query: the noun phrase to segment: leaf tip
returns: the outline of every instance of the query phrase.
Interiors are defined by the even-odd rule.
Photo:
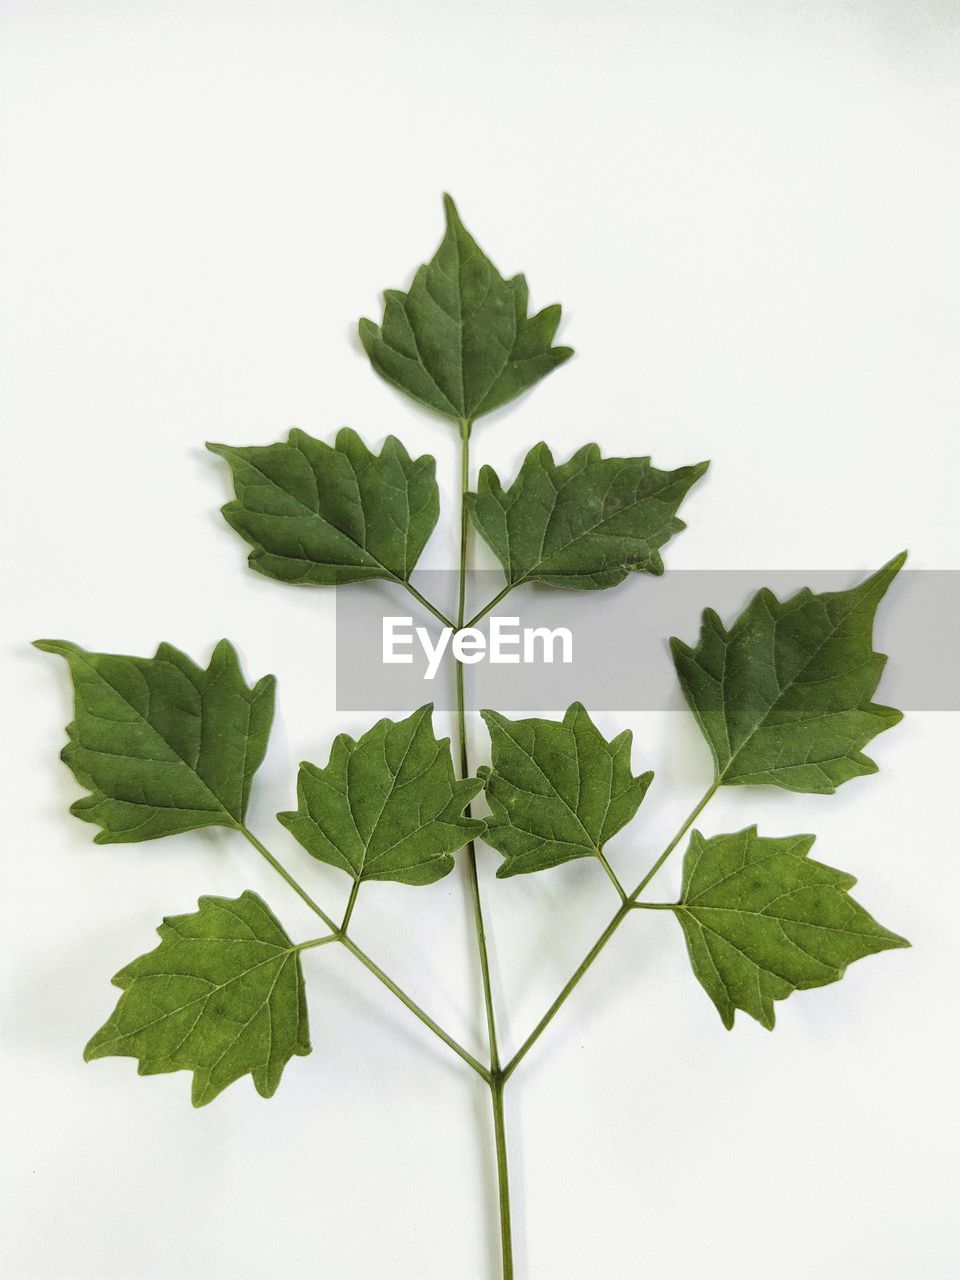
[[[890,560],[884,567],[885,570],[895,573],[901,569],[908,559],[908,549],[904,549]]]

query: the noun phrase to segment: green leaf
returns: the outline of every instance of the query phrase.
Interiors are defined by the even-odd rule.
[[[872,631],[876,607],[907,556],[905,552],[849,591],[815,594],[805,588],[783,603],[768,590],[759,591],[728,632],[712,609],[704,613],[699,643],[695,650],[675,639],[670,642],[681,688],[710,745],[715,762],[717,782],[724,785],[769,784],[800,792],[831,793],[842,783],[878,768],[861,750],[874,736],[898,723],[903,713],[872,702],[886,659],[873,651]]]
[[[771,1030],[775,1024],[774,1001],[787,998],[793,991],[822,986],[839,980],[851,962],[884,950],[911,945],[879,924],[848,894],[856,878],[808,858],[814,836],[759,837],[756,827],[707,839],[694,830],[685,858],[680,902],[671,906],[683,928],[693,971],[716,1006],[727,1029],[732,1028],[738,1007]]]
[[[363,318],[359,324],[360,339],[375,370],[387,381],[416,400],[457,421],[474,420],[513,400],[573,354],[569,347],[551,347],[562,313],[559,305],[551,306],[528,318],[528,288],[522,274],[505,281],[463,226],[452,198],[444,196],[446,233],[432,262],[418,268],[409,292],[386,290],[382,325]]]
[[[75,816],[101,826],[96,843],[141,841],[213,825],[235,827],[244,820],[253,776],[264,758],[274,709],[275,677],[265,676],[251,689],[244,682],[234,648],[225,640],[218,643],[206,672],[170,644],[160,644],[153,659],[90,652],[63,640],[40,640],[36,647],[66,658],[75,688],[76,718],[68,727],[69,742],[61,755],[83,787],[92,793],[70,807]]]
[[[686,494],[707,469],[707,462],[666,472],[653,468],[649,458],[602,458],[597,444],[584,446],[567,462],[557,466],[547,445],[540,443],[529,452],[513,485],[506,491],[490,466],[481,468],[477,493],[467,496],[472,520],[501,563],[509,585],[535,580],[560,588],[587,590],[607,588],[620,583],[631,572],[663,573],[659,549],[686,525],[675,514]]]
[[[448,739],[437,740],[432,729],[432,706],[427,704],[399,723],[383,718],[357,741],[344,734],[335,739],[327,766],[322,768],[304,761],[298,776],[298,811],[279,813],[278,818],[313,857],[348,872],[356,881],[391,880],[411,885],[427,885],[450,873],[455,862],[451,855],[484,830],[483,822],[463,816],[463,811],[483,785],[478,779],[456,780]]]
[[[511,720],[489,709],[481,713],[489,729],[492,746],[492,766],[480,769],[492,815],[482,838],[505,857],[496,874],[503,877],[546,869],[574,859],[588,857],[603,859],[603,845],[634,816],[654,776],[649,772],[635,777],[631,771],[632,734],[626,730],[609,742],[601,735],[581,703],[572,704],[561,722],[542,719]]]
[[[201,897],[197,913],[166,918],[158,930],[161,944],[122,969],[112,981],[124,991],[113,1014],[85,1047],[85,1060],[119,1055],[139,1059],[138,1074],[145,1075],[184,1070],[193,1071],[192,1100],[197,1107],[207,1104],[232,1082],[249,1073],[262,1097],[273,1096],[289,1058],[311,1052],[300,954],[265,903],[249,890],[237,898]]]
[[[425,455],[413,460],[398,440],[388,436],[379,455],[373,454],[353,430],[341,429],[334,448],[298,430],[291,431],[287,441],[263,447],[236,447],[209,443],[206,448],[226,459],[232,470],[237,498],[221,508],[226,521],[254,548],[248,559],[252,569],[283,582],[312,585],[330,585],[380,578],[406,583],[437,521],[440,507],[433,457]]]

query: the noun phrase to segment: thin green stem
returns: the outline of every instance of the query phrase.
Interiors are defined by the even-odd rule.
[[[600,849],[596,849],[597,856],[606,873],[617,892],[622,902],[627,902],[628,896],[620,880],[617,876],[606,857]]]
[[[334,933],[322,937],[303,942],[294,946],[293,950],[297,952],[322,946],[332,942],[339,942],[339,935]]]
[[[237,829],[269,864],[286,882],[301,899],[327,926],[336,936],[340,936],[341,930],[334,920],[319,906],[309,894],[264,845],[244,824],[238,824]]]
[[[467,846],[466,859],[479,953],[491,1062],[491,1071],[496,1073],[500,1066],[487,946],[477,868],[475,844],[472,840]],[[466,498],[469,487],[470,464],[469,460],[470,420],[463,420],[461,424],[461,502],[459,572],[457,627],[462,630],[465,611],[468,534],[468,516]],[[463,664],[457,661],[456,670],[457,717],[461,778],[470,777],[467,744]]]
[[[446,627],[454,629],[454,622],[435,606],[425,597],[407,580],[402,580],[402,584],[411,595],[427,610]]]
[[[488,1083],[491,1078],[491,1072],[441,1027],[418,1005],[364,952],[347,936],[344,926],[338,926],[265,846],[245,825],[237,824],[236,828],[321,920],[327,925],[333,936],[430,1030]],[[328,939],[323,939],[307,945],[320,945]]]
[[[514,1272],[512,1241],[511,1210],[504,1110],[504,1095],[505,1079],[499,1074],[490,1082],[494,1123],[498,1177],[498,1192],[502,1250],[502,1264],[503,1280],[513,1280]]]
[[[344,914],[340,927],[341,933],[345,933],[349,925],[357,899],[360,885],[360,880],[358,875],[354,880]]]
[[[479,883],[475,844],[471,840],[466,849],[465,859],[473,909],[482,981],[490,1058],[488,1081],[491,1087],[497,1162],[503,1280],[513,1280],[514,1274],[507,1152],[503,1104],[504,1077],[501,1072],[488,952]],[[465,613],[468,536],[467,494],[469,490],[470,470],[469,444],[471,431],[471,422],[464,419],[461,423],[461,485],[460,540],[457,630],[463,629]],[[470,777],[467,743],[463,664],[456,662],[457,716],[461,778]]]
[[[469,621],[464,624],[467,627],[473,627],[505,598],[516,586],[521,585],[520,581],[508,584],[481,608]]]
[[[466,419],[461,421],[460,428],[461,447],[460,535],[457,628],[462,628],[464,624],[465,607],[468,537],[469,519],[466,499],[469,490],[470,470],[470,458],[469,445],[472,423]]]
[[[586,955],[571,977],[536,1026],[504,1069],[503,1074],[504,1081],[508,1080],[523,1059],[552,1021],[563,1005],[582,979],[630,911],[630,903],[624,902]]]
[[[345,948],[389,990],[426,1026],[482,1078],[489,1083],[490,1079],[490,1072],[427,1014],[364,952],[345,934],[340,934],[340,940]]]
[[[676,834],[634,890],[629,896],[629,902],[634,902],[654,877],[683,838],[701,813],[713,797],[721,784],[721,779],[717,778],[711,785],[684,821]]]
[[[539,1022],[504,1069],[503,1074],[504,1082],[510,1077],[563,1005],[633,908],[645,905],[635,902],[639,895],[660,869],[714,795],[720,784],[720,779],[716,779],[682,824],[677,832],[631,894],[627,895],[617,911]]]

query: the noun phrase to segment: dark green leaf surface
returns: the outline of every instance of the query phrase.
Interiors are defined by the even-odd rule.
[[[252,779],[265,754],[274,709],[275,677],[266,675],[251,689],[245,684],[234,648],[225,640],[218,643],[206,672],[169,643],[160,645],[153,659],[89,652],[67,641],[41,640],[36,647],[66,658],[74,684],[76,718],[68,727],[69,742],[61,754],[83,787],[92,793],[71,806],[71,813],[102,828],[95,838],[97,843],[143,841],[211,825],[236,826],[245,816]]]
[[[547,445],[540,443],[529,452],[513,485],[505,491],[492,467],[481,468],[477,493],[468,496],[471,519],[502,565],[508,584],[537,581],[561,588],[587,590],[606,588],[620,583],[630,572],[663,573],[659,549],[686,525],[675,515],[686,494],[707,469],[707,462],[666,472],[653,468],[649,458],[602,458],[595,443],[583,447],[567,462],[557,466]]]
[[[805,589],[782,603],[768,590],[759,591],[728,632],[712,609],[704,612],[699,645],[694,649],[673,638],[671,647],[682,690],[712,749],[718,781],[724,785],[769,784],[796,791],[830,793],[849,779],[876,771],[876,765],[861,750],[873,737],[900,721],[902,712],[872,702],[886,659],[873,651],[872,631],[876,608],[906,558],[904,553],[849,591],[815,594]]]
[[[187,1070],[193,1072],[192,1100],[195,1106],[205,1105],[232,1082],[249,1073],[259,1093],[267,1098],[276,1091],[284,1068],[292,1056],[310,1053],[307,1012],[299,953],[265,903],[249,890],[236,899],[203,896],[196,913],[166,918],[159,929],[160,945],[122,969],[112,981],[124,991],[113,1014],[85,1047],[86,1060],[111,1056],[137,1057],[141,1075]]]
[[[451,197],[444,196],[446,233],[432,262],[419,268],[409,291],[386,290],[383,320],[380,326],[365,318],[358,323],[361,340],[374,369],[386,380],[416,400],[457,421],[472,420],[491,412],[527,390],[572,354],[571,348],[551,346],[562,313],[559,305],[551,306],[528,318],[528,287],[522,274],[505,281],[463,225]]]
[[[432,729],[432,706],[427,704],[402,721],[381,720],[357,741],[343,734],[335,739],[328,764],[322,768],[306,762],[301,765],[298,781],[298,811],[278,814],[279,819],[311,855],[350,874],[356,881],[391,880],[411,885],[427,885],[450,873],[454,864],[453,854],[483,830],[483,822],[462,816],[465,808],[483,785],[478,779],[456,780],[448,739],[437,740]]]
[[[694,830],[685,858],[680,902],[672,907],[683,929],[693,970],[717,1008],[727,1029],[733,1026],[735,1010],[740,1008],[769,1029],[775,1025],[774,1001],[787,998],[793,991],[826,985],[840,979],[849,963],[883,950],[908,946],[909,942],[879,925],[849,894],[856,878],[807,858],[814,836],[760,837],[755,826],[739,832],[706,839]]]
[[[492,739],[492,766],[480,770],[492,814],[482,838],[505,857],[496,874],[501,877],[546,869],[576,858],[601,856],[604,844],[634,816],[654,775],[648,772],[636,777],[631,772],[632,733],[625,731],[609,742],[602,736],[581,704],[573,703],[561,722],[542,719],[510,720],[495,711],[482,711]]]
[[[252,547],[249,565],[264,575],[285,582],[312,585],[331,585],[378,578],[407,582],[439,515],[439,494],[435,478],[435,460],[428,455],[413,460],[398,439],[388,437],[379,456],[371,452],[353,430],[342,429],[333,448],[297,429],[290,432],[287,442],[261,447],[238,447],[208,443],[208,449],[226,459],[232,469],[237,499],[221,509],[226,520]]]

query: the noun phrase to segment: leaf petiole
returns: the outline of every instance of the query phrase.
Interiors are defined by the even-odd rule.
[[[350,922],[356,902],[360,885],[360,879],[358,876],[354,881],[349,897],[340,928],[340,932],[346,932]]]
[[[323,921],[335,936],[339,937],[342,931],[336,923],[314,900],[309,894],[244,823],[237,823],[235,827],[270,865],[286,882],[309,908]]]
[[[401,580],[402,584],[411,595],[430,613],[445,626],[452,630],[456,630],[455,624],[441,611],[435,606],[424,596],[407,580]]]
[[[472,628],[503,600],[517,586],[522,585],[521,581],[509,583],[480,609],[470,620],[462,625],[467,628]]]
[[[616,874],[603,852],[597,848],[596,854],[603,868],[617,892],[622,902],[626,903],[629,898],[619,878]]]

